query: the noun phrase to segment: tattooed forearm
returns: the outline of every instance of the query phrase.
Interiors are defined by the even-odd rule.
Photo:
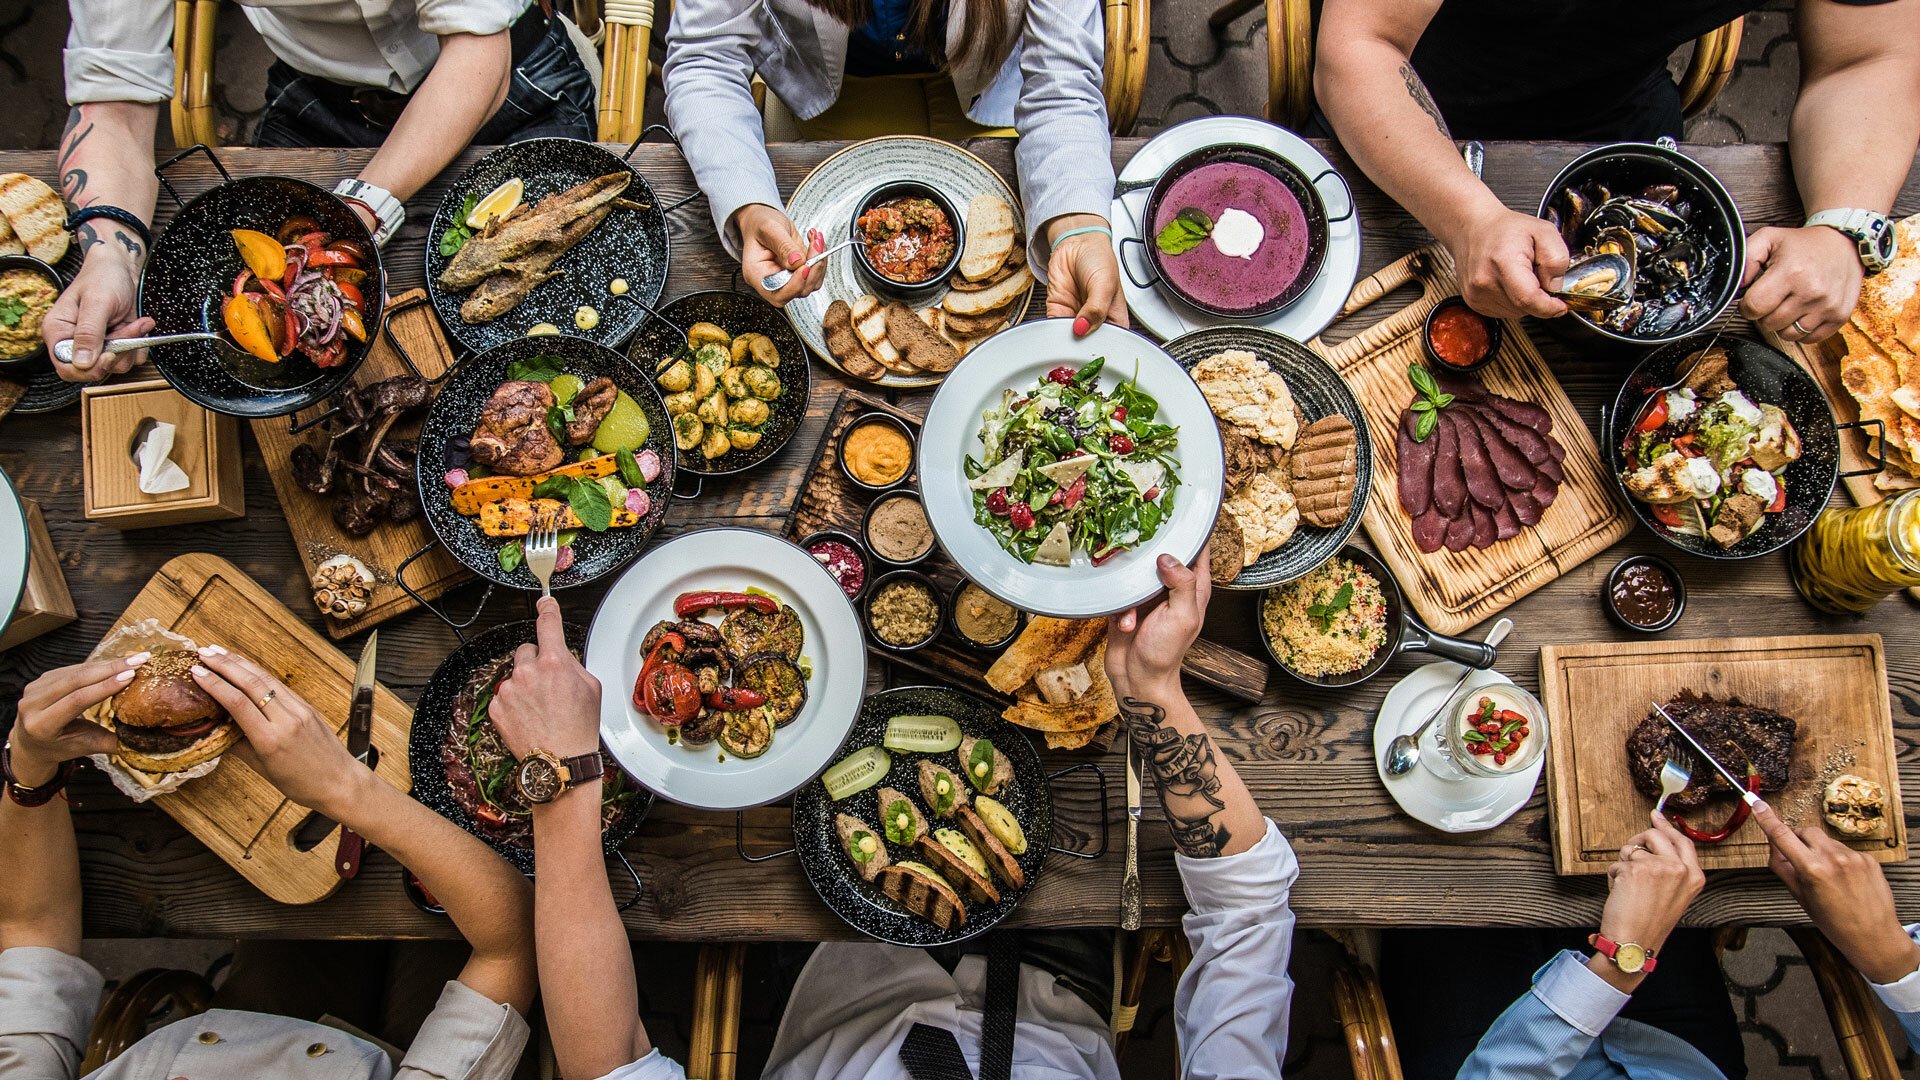
[[[85,169],[72,167],[72,158],[94,129],[94,124],[88,120],[82,127],[83,115],[80,106],[71,110],[62,138],[56,165],[62,189],[68,201],[78,209],[93,201],[85,195],[89,175]]]
[[[1191,858],[1218,857],[1231,839],[1228,829],[1213,820],[1227,806],[1219,796],[1221,784],[1216,772],[1216,748],[1206,734],[1183,734],[1167,721],[1166,711],[1159,705],[1125,696],[1121,700],[1121,715],[1141,761],[1151,771],[1178,850]]]
[[[107,243],[106,239],[100,235],[93,222],[85,222],[75,232],[78,247],[83,257],[94,247]],[[144,255],[144,246],[139,239],[116,225],[110,225],[111,233],[115,241],[137,260]]]
[[[1409,94],[1419,106],[1434,121],[1441,135],[1451,138],[1450,132],[1436,104],[1421,80],[1410,64],[1403,62],[1399,69]]]

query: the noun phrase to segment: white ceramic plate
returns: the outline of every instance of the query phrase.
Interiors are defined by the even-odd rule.
[[[17,611],[27,575],[30,555],[24,510],[10,477],[0,469],[0,606],[0,631],[4,631]]]
[[[1395,736],[1412,731],[1442,703],[1462,670],[1457,664],[1438,662],[1421,666],[1390,688],[1374,725],[1374,762],[1384,787],[1410,816],[1434,828],[1451,833],[1483,831],[1499,825],[1530,800],[1548,756],[1543,752],[1528,769],[1503,778],[1468,778],[1456,781],[1443,780],[1420,763],[1403,776],[1391,777],[1384,772],[1381,761],[1388,745]],[[1513,682],[1495,670],[1475,671],[1466,684],[1470,689]],[[1420,745],[1422,755],[1439,753],[1430,730]]]
[[[1107,324],[1084,338],[1074,339],[1069,319],[1045,319],[1020,324],[982,341],[949,375],[929,405],[919,447],[919,487],[939,543],[968,577],[1006,602],[1028,612],[1066,618],[1095,618],[1135,606],[1162,591],[1154,563],[1162,552],[1189,564],[1205,546],[1221,501],[1223,454],[1217,427],[1201,391],[1173,359],[1142,335]],[[979,433],[984,412],[1000,403],[1002,390],[1031,388],[1056,365],[1078,366],[1104,355],[1100,385],[1109,394],[1120,381],[1132,378],[1160,404],[1156,420],[1179,427],[1177,449],[1171,454],[1180,474],[1172,514],[1146,543],[1094,567],[1087,553],[1076,549],[1069,567],[1027,564],[1003,550],[992,534],[974,522],[973,500],[964,471],[964,458],[984,453]]]
[[[1361,229],[1357,212],[1330,226],[1326,257],[1313,284],[1284,309],[1262,319],[1234,320],[1201,312],[1154,285],[1140,289],[1123,273],[1124,295],[1135,324],[1166,340],[1200,329],[1222,325],[1256,326],[1305,342],[1334,322],[1357,277],[1361,256]],[[1205,146],[1235,142],[1262,147],[1280,155],[1311,179],[1333,167],[1327,158],[1301,137],[1267,122],[1247,117],[1217,116],[1187,121],[1157,134],[1128,161],[1118,178],[1121,182],[1152,179],[1183,156]],[[1143,188],[1113,200],[1109,215],[1116,239],[1141,235],[1142,219],[1152,188]],[[1350,204],[1351,196],[1332,176],[1319,182],[1318,188],[1330,214],[1339,214]],[[1132,261],[1134,274],[1149,281],[1153,273],[1136,244],[1119,254]]]
[[[588,636],[585,665],[603,685],[601,735],[621,767],[657,796],[694,808],[726,811],[755,807],[779,800],[808,782],[833,760],[853,722],[865,691],[866,657],[860,621],[846,595],[817,561],[793,544],[765,532],[722,527],[688,533],[659,546],[628,568],[613,585],[595,616]],[[806,704],[797,719],[776,731],[770,748],[757,759],[737,759],[713,743],[700,747],[668,743],[664,727],[632,706],[632,690],[643,662],[639,644],[655,622],[674,619],[673,602],[683,592],[701,590],[742,591],[751,586],[771,592],[799,613],[805,634],[802,656],[813,665]]]
[[[919,136],[893,136],[855,143],[821,162],[796,188],[788,201],[787,214],[804,235],[809,227],[821,229],[829,246],[846,240],[858,202],[880,185],[897,181],[914,181],[941,191],[963,216],[973,196],[988,193],[1003,199],[1013,209],[1016,235],[1024,242],[1025,226],[1019,199],[1002,178],[981,159],[951,143]],[[826,310],[835,298],[850,302],[873,290],[858,274],[852,249],[828,256],[826,283],[812,294],[787,303],[785,310],[797,333],[813,352],[838,370],[839,366],[825,345],[823,321]],[[896,387],[924,387],[939,384],[944,376],[934,373],[908,376],[889,373],[876,383]],[[943,291],[911,306],[924,307],[944,299]],[[1030,286],[1015,309],[1023,314],[1033,292]]]

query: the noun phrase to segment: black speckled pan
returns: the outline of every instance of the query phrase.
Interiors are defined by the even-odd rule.
[[[663,521],[672,499],[675,456],[667,414],[650,380],[619,354],[586,339],[558,335],[514,340],[463,361],[437,393],[420,433],[416,475],[426,519],[438,539],[458,561],[484,578],[512,588],[537,591],[539,583],[523,564],[510,572],[501,570],[497,553],[505,541],[484,536],[476,520],[455,512],[444,477],[449,468],[466,467],[464,456],[454,451],[453,440],[471,437],[483,404],[508,377],[509,365],[541,354],[561,358],[565,371],[587,380],[608,376],[640,405],[650,425],[646,445],[660,456],[663,470],[648,487],[649,511],[638,524],[597,534],[583,530],[574,544],[575,562],[552,576],[553,590],[584,584],[625,566],[642,552]]]
[[[369,351],[384,310],[385,278],[380,256],[363,222],[338,197],[304,180],[280,175],[240,178],[208,190],[187,203],[157,239],[139,283],[138,311],[156,320],[155,334],[224,330],[219,307],[244,265],[229,232],[241,227],[273,234],[290,216],[311,216],[336,240],[355,240],[373,255],[368,271],[374,287],[363,288],[368,342],[347,341],[345,362],[323,370],[298,353],[271,364],[250,358],[224,362],[208,342],[161,345],[148,354],[161,374],[184,396],[213,411],[250,419],[291,414],[323,399],[348,382]]]
[[[996,798],[1016,817],[1026,832],[1029,846],[1018,858],[1026,883],[1020,890],[1001,889],[1000,903],[984,906],[962,896],[968,913],[965,923],[950,932],[909,913],[872,884],[861,879],[841,847],[833,824],[836,813],[846,812],[879,828],[878,787],[891,786],[919,803],[918,766],[925,757],[962,773],[956,750],[934,755],[891,751],[892,767],[884,781],[837,803],[828,798],[823,782],[816,779],[794,794],[793,813],[796,851],[809,881],[824,903],[849,925],[877,939],[900,945],[928,947],[966,940],[988,930],[1010,914],[1035,883],[1048,855],[1052,824],[1051,793],[1037,753],[1025,735],[1000,718],[1001,707],[971,694],[948,688],[923,686],[886,690],[865,700],[844,745],[842,757],[863,747],[879,745],[890,718],[903,715],[942,715],[954,718],[966,736],[990,738],[1014,765],[1014,781]],[[887,851],[894,862],[921,859],[917,852],[888,843]],[[920,808],[933,828],[949,826],[922,804]]]
[[[649,378],[656,375],[664,359],[677,355],[687,344],[681,332],[698,322],[711,322],[732,334],[759,333],[773,340],[781,360],[776,370],[783,387],[782,395],[772,403],[761,441],[750,450],[734,450],[709,461],[697,450],[679,452],[679,468],[703,476],[723,476],[741,472],[775,456],[797,431],[805,417],[810,398],[811,372],[807,350],[783,312],[757,297],[724,290],[696,292],[677,298],[660,309],[661,319],[655,320],[632,341],[627,355]]]
[[[668,275],[668,232],[665,216],[650,184],[626,160],[595,144],[564,138],[539,138],[503,146],[481,159],[447,189],[432,221],[426,246],[426,285],[432,305],[452,337],[468,350],[483,351],[524,335],[533,325],[548,323],[611,348],[619,348],[648,317],[646,307],[657,304]],[[523,179],[523,204],[530,207],[541,198],[616,171],[631,173],[632,181],[622,197],[649,207],[644,210],[616,210],[552,266],[560,275],[533,288],[517,307],[488,323],[467,324],[458,313],[471,290],[449,290],[437,280],[452,259],[439,253],[440,236],[454,224],[466,195],[482,197],[514,176]],[[598,311],[601,321],[591,330],[578,330],[574,315],[584,305]],[[607,288],[614,278],[623,278],[630,288],[626,298],[614,297]]]
[[[424,688],[415,707],[408,743],[413,798],[487,843],[524,874],[534,873],[534,849],[498,841],[482,830],[452,794],[441,759],[441,749],[453,717],[453,707],[462,690],[476,671],[535,639],[535,622],[528,620],[496,626],[463,645],[444,660]],[[603,851],[611,856],[635,833],[651,808],[654,796],[636,783],[638,798],[635,808],[623,817],[616,828],[603,832]],[[576,652],[583,652],[588,628],[568,622],[565,627],[567,644]]]
[[[1666,345],[1648,354],[1626,379],[1611,409],[1603,417],[1602,444],[1616,488],[1646,528],[1674,547],[1709,559],[1745,560],[1779,550],[1802,535],[1827,505],[1838,477],[1838,440],[1836,422],[1827,399],[1814,379],[1784,354],[1761,341],[1741,336],[1701,334]],[[1649,505],[1627,494],[1622,478],[1625,470],[1624,427],[1634,421],[1652,391],[1672,384],[1681,362],[1716,341],[1730,356],[1729,375],[1753,404],[1773,404],[1782,409],[1802,440],[1802,455],[1788,466],[1782,478],[1787,498],[1783,511],[1765,516],[1757,530],[1731,548],[1723,548],[1709,537],[1677,533],[1654,518]]]
[[[1351,509],[1345,520],[1333,528],[1320,528],[1301,521],[1293,536],[1281,547],[1262,556],[1224,588],[1250,590],[1267,588],[1292,580],[1314,570],[1340,551],[1357,527],[1370,492],[1374,457],[1367,422],[1348,385],[1324,359],[1290,338],[1256,327],[1219,326],[1190,333],[1167,343],[1166,350],[1188,372],[1201,361],[1228,349],[1252,352],[1283,377],[1306,423],[1336,413],[1346,416],[1354,425],[1357,443],[1356,482]]]

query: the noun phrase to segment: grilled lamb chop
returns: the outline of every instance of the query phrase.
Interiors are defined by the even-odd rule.
[[[507,381],[498,387],[482,408],[479,423],[471,437],[470,451],[474,460],[498,472],[522,476],[532,475],[560,465],[565,453],[546,426],[547,411],[556,404],[554,397],[547,384],[527,381]]]
[[[1731,699],[1722,701],[1684,691],[1666,704],[1667,712],[1725,766],[1738,776],[1749,764],[1760,774],[1760,792],[1782,791],[1788,781],[1796,721],[1773,711]],[[1664,761],[1674,754],[1690,760],[1698,757],[1657,713],[1651,713],[1632,729],[1625,744],[1633,785],[1644,794],[1657,797],[1660,791],[1659,774]],[[1734,797],[1736,793],[1710,764],[1692,760],[1692,778],[1687,787],[1670,799],[1667,805],[1675,810],[1695,810],[1714,798]]]

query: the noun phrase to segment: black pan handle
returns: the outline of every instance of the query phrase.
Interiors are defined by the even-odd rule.
[[[621,156],[626,160],[630,160],[630,156],[650,133],[657,131],[665,136],[685,158],[685,152],[677,137],[668,126],[661,124],[647,125]],[[696,182],[695,190],[687,195],[662,208],[662,214],[670,214],[703,194]]]
[[[212,149],[202,142],[174,155],[156,166],[154,171],[157,178],[178,207],[183,207],[185,202],[177,193],[167,178],[166,170],[175,164],[196,153],[203,153],[219,173],[225,183],[230,183],[234,180]]]
[[[1100,843],[1098,849],[1089,853],[1053,845],[1049,836],[1049,849],[1053,852],[1077,858],[1092,860],[1105,856],[1109,846],[1110,816],[1106,811],[1108,787],[1104,771],[1096,762],[1086,761],[1048,774],[1045,778],[1050,794],[1053,780],[1084,769],[1091,769],[1096,775],[1099,783],[1100,829]]]
[[[1876,418],[1836,424],[1836,431],[1854,429],[1863,431],[1870,427],[1877,429],[1877,434],[1870,436],[1870,444],[1874,449],[1875,466],[1839,473],[1841,479],[1855,477],[1877,475],[1885,471],[1887,462],[1885,451],[1886,441],[1884,420]]]
[[[1476,669],[1487,669],[1493,666],[1497,658],[1496,648],[1485,643],[1440,634],[1429,629],[1409,614],[1402,612],[1403,628],[1398,652],[1424,651],[1443,659]]]
[[[676,469],[672,493],[675,498],[690,500],[696,499],[702,494],[704,485],[702,476],[685,469]],[[682,491],[680,481],[683,476],[689,478],[693,486],[690,491]]]
[[[1317,189],[1319,182],[1329,176],[1335,177],[1346,196],[1346,211],[1338,216],[1333,216],[1326,219],[1327,224],[1341,223],[1353,217],[1357,209],[1357,202],[1350,186],[1343,176],[1335,169],[1330,168],[1315,176],[1309,184]]]
[[[743,827],[744,811],[736,811],[736,850],[739,857],[744,861],[751,863],[759,863],[794,854],[797,848],[790,847],[767,854],[757,855],[749,855],[744,846],[744,831]]]
[[[1126,247],[1129,243],[1141,245],[1143,258],[1145,254],[1146,242],[1142,237],[1130,236],[1121,238],[1117,246],[1118,261],[1129,280],[1140,289],[1149,289],[1158,283],[1160,279],[1156,273],[1143,282],[1134,275],[1133,267],[1126,258]],[[1147,260],[1150,269],[1151,261]]]
[[[1113,197],[1117,199],[1134,191],[1152,187],[1158,184],[1163,177],[1158,175],[1151,178],[1128,181],[1120,181],[1116,183]]]
[[[402,561],[394,572],[396,582],[410,598],[433,614],[454,631],[457,640],[464,646],[467,642],[463,631],[473,625],[483,610],[494,589],[494,583],[489,581],[480,599],[469,616],[463,621],[456,621],[443,609],[408,585],[405,579],[406,569],[438,545],[439,541],[435,538]]]
[[[644,894],[644,885],[639,875],[628,859],[624,851],[616,850],[613,854],[620,865],[627,873],[634,887],[633,894],[617,906],[616,911],[622,913],[630,909],[640,901]]]
[[[615,300],[629,302],[639,307],[647,317],[655,320],[679,333],[683,340],[687,334],[687,329],[678,325],[665,317],[655,306],[641,299],[630,289],[627,293],[619,294]]]

